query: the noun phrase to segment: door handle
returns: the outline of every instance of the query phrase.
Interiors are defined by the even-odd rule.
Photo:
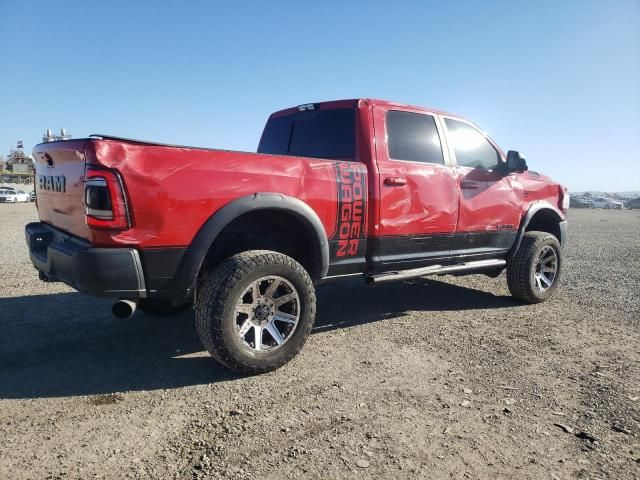
[[[402,177],[388,177],[384,179],[384,184],[390,186],[403,186],[407,184],[407,179]]]
[[[463,182],[465,181],[461,182],[461,188],[466,190],[470,190],[479,189],[479,185],[477,183],[471,182]]]

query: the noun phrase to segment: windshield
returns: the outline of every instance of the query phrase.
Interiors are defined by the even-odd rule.
[[[353,158],[355,154],[355,112],[353,108],[317,110],[297,112],[293,114],[271,118],[266,125],[257,153],[299,156],[318,158]]]

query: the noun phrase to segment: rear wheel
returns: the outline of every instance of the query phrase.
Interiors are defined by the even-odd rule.
[[[301,350],[311,331],[315,319],[316,301],[312,280],[302,266],[292,258],[276,252],[261,250],[254,250],[237,254],[223,261],[205,276],[197,296],[196,311],[196,324],[199,338],[208,352],[224,365],[238,372],[253,374],[275,370],[289,361]]]
[[[514,256],[510,259],[507,269],[507,275],[508,287],[513,296],[528,303],[538,303],[542,302],[551,296],[557,287],[561,271],[562,261],[561,247],[556,237],[546,232],[531,231],[524,234],[520,247]]]

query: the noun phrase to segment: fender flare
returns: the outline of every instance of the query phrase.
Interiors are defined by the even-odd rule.
[[[510,258],[518,251],[527,227],[535,215],[540,212],[545,210],[550,212],[559,224],[560,234],[559,243],[563,246],[566,239],[566,230],[567,222],[563,213],[556,207],[547,201],[541,200],[532,203],[526,213],[521,222],[515,241],[509,254]]]
[[[318,255],[314,255],[315,261],[312,278],[318,280],[326,276],[329,268],[329,245],[326,233],[322,222],[314,210],[307,204],[296,198],[276,193],[255,193],[232,201],[218,210],[204,223],[195,236],[186,254],[176,281],[176,287],[187,295],[191,292],[205,257],[214,241],[227,225],[240,216],[249,212],[261,210],[276,210],[292,214],[303,222],[317,242],[313,247],[319,249]]]

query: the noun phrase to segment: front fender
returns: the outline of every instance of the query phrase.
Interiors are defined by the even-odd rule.
[[[559,242],[563,247],[566,241],[567,231],[567,221],[565,215],[555,206],[549,202],[544,200],[540,200],[532,203],[521,221],[516,239],[510,253],[510,256],[514,255],[518,250],[527,227],[535,215],[540,212],[547,210],[559,224],[560,234]]]

